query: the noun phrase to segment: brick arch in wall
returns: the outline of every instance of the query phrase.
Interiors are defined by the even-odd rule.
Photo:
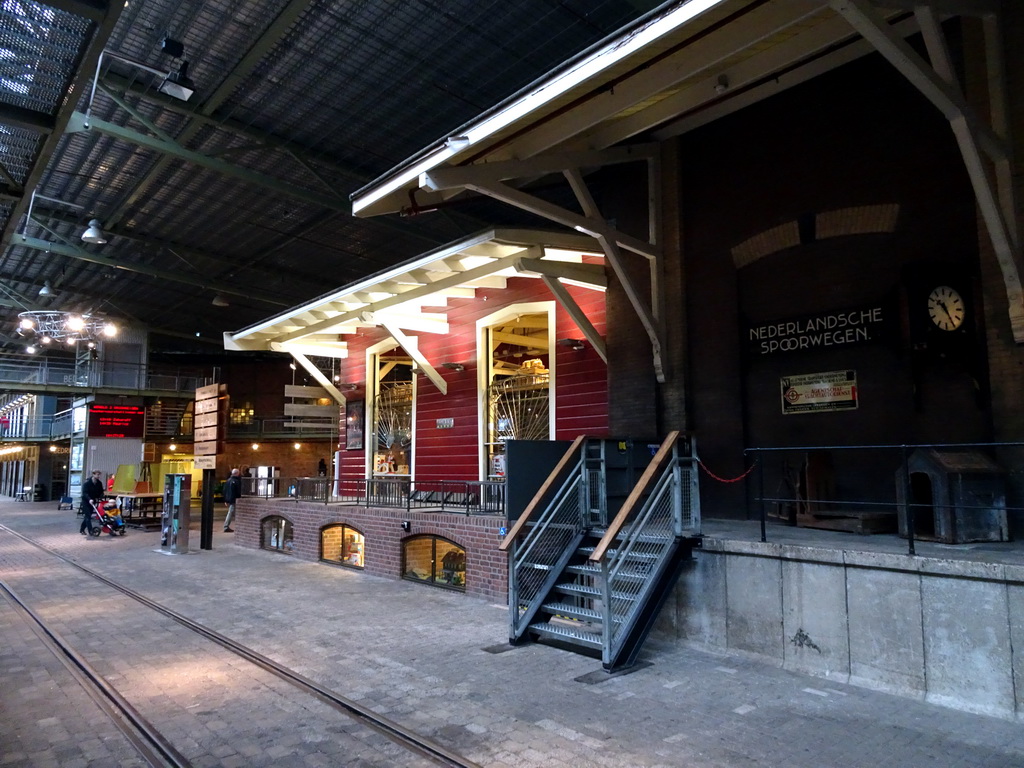
[[[896,230],[900,207],[898,203],[883,203],[873,205],[855,206],[809,214],[762,231],[733,246],[731,252],[735,268],[740,269],[762,258],[810,241],[842,236],[892,233]]]

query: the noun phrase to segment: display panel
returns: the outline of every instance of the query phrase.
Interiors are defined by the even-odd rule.
[[[144,438],[145,422],[145,408],[141,406],[129,405],[91,404],[89,408],[87,436],[97,438]]]

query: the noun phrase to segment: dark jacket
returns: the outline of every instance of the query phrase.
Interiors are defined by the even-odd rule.
[[[232,475],[227,480],[224,485],[223,494],[224,501],[228,504],[233,504],[242,494],[241,477]]]
[[[99,500],[103,498],[105,494],[105,489],[101,480],[91,478],[82,484],[82,498],[83,502],[91,500]]]

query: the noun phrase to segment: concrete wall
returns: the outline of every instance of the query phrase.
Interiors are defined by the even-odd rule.
[[[715,649],[752,654],[799,672],[921,699],[944,706],[1024,722],[1024,622],[1024,566],[1018,566],[724,540],[706,539],[659,619],[653,641],[693,643]]]

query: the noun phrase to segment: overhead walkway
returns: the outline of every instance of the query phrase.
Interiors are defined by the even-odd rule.
[[[81,362],[40,357],[36,359],[0,360],[0,392],[80,397],[91,395],[101,395],[155,397],[193,397],[196,388],[209,382],[195,373],[155,366],[113,362],[100,360]]]

